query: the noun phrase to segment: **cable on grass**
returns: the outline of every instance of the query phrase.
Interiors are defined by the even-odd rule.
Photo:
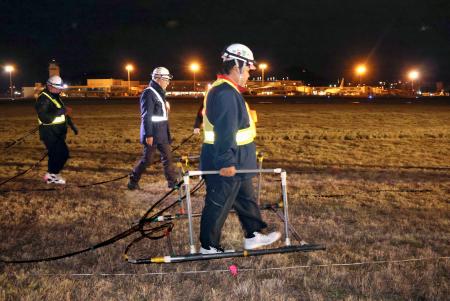
[[[36,127],[30,130],[23,136],[14,140],[13,141],[13,142],[7,145],[4,149],[5,150],[6,150],[14,146],[15,145],[19,144],[29,136],[35,133],[39,130],[39,126],[36,126]]]
[[[26,193],[29,192],[34,192],[59,191],[63,191],[67,189],[68,187],[83,188],[100,185],[108,183],[117,181],[128,177],[128,175],[124,175],[119,177],[108,180],[101,181],[88,184],[71,186],[51,187],[47,188],[27,189],[18,189],[4,190],[0,190],[0,195],[1,193],[22,192]]]
[[[381,264],[398,264],[418,262],[429,261],[434,261],[449,260],[450,257],[446,256],[440,257],[416,258],[393,260],[372,261],[366,262],[340,263],[308,265],[301,265],[281,267],[251,268],[239,268],[239,272],[256,272],[279,271],[301,269],[321,268],[332,267],[345,267],[370,265]],[[31,276],[43,277],[44,276],[59,276],[82,277],[95,277],[102,276],[100,277],[121,276],[119,277],[128,276],[156,276],[177,275],[198,274],[221,273],[230,273],[229,269],[215,269],[213,270],[190,270],[184,271],[162,272],[136,273],[66,273],[68,274],[60,273],[56,274],[46,273],[38,274],[32,273]]]
[[[183,180],[177,184],[177,188],[173,188],[151,206],[141,218],[138,223],[126,230],[106,240],[81,250],[71,252],[56,256],[30,259],[15,259],[9,260],[0,258],[0,263],[7,264],[21,264],[45,262],[53,261],[71,257],[98,249],[115,243],[136,233],[140,233],[140,236],[136,238],[130,243],[127,246],[124,253],[124,257],[127,258],[127,254],[131,247],[131,246],[145,238],[152,240],[160,239],[168,236],[175,225],[171,221],[163,224],[151,227],[149,225],[153,222],[155,218],[163,213],[177,204],[179,204],[180,198],[166,207],[151,215],[151,212],[183,184]],[[194,193],[202,187],[204,180],[200,180],[193,188],[191,193]],[[187,196],[183,195],[181,200]]]
[[[436,191],[429,189],[401,189],[397,190],[391,189],[380,189],[378,190],[363,190],[357,193],[349,194],[307,194],[297,195],[300,197],[307,197],[328,198],[340,198],[352,196],[356,196],[364,194],[377,193],[385,192],[400,193],[431,193]]]
[[[332,164],[334,163],[328,164],[320,164],[322,163],[316,164],[311,162],[303,161],[295,161],[308,166],[313,165],[322,168],[335,168],[343,166],[346,167],[361,168],[384,169],[382,170],[391,169],[412,169],[435,170],[450,170],[450,166],[425,166],[403,165],[397,165],[399,166],[391,165],[384,165],[362,164],[338,163]],[[268,159],[267,161],[274,164],[280,162],[280,160],[272,160]],[[292,172],[297,173],[304,173],[305,171],[296,170],[290,171]],[[289,170],[286,172],[290,172]]]
[[[60,191],[66,189],[65,185],[64,188],[56,188],[56,187],[36,189],[18,189],[4,190],[0,190],[0,194],[4,193],[17,192],[21,192],[25,193],[29,192],[48,191]],[[123,175],[113,179],[109,180],[102,181],[89,184],[80,185],[74,186],[77,188],[85,188],[104,184],[121,180],[128,177],[128,173],[127,175]],[[0,183],[0,186],[24,174],[38,166],[40,162],[42,162],[49,153],[45,153],[45,155],[37,162],[33,166],[26,170]],[[184,139],[182,141],[179,145],[172,150],[173,152],[178,149],[192,138],[194,134],[191,135]]]
[[[45,153],[36,163],[29,168],[23,171],[8,179],[3,181],[4,182],[0,182],[0,186],[1,186],[11,181],[16,178],[20,177],[20,176],[25,174],[27,173],[38,166],[40,163],[41,162],[47,157],[48,153]]]

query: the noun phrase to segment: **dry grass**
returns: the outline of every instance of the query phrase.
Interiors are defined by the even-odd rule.
[[[96,251],[60,261],[26,265],[0,265],[0,300],[179,300],[222,300],[228,298],[248,300],[440,300],[449,299],[449,259],[371,264],[352,266],[316,266],[325,264],[440,257],[449,256],[450,224],[449,196],[450,184],[450,107],[426,105],[342,105],[254,104],[259,114],[257,145],[267,154],[265,166],[285,168],[292,172],[288,174],[291,223],[307,241],[326,245],[328,251],[304,254],[272,255],[264,257],[152,266],[146,265],[136,266],[123,262],[121,255],[129,239]],[[76,188],[70,185],[89,183],[120,176],[129,172],[142,150],[138,142],[139,119],[138,106],[134,103],[120,105],[74,104],[75,119],[80,129],[80,136],[69,135],[68,141],[72,157],[64,173],[69,183],[66,190],[53,192],[9,193],[0,195],[0,248],[2,258],[28,258],[57,255],[89,246],[124,230],[166,191],[160,165],[151,168],[141,183],[145,191],[133,192],[125,190],[125,180],[86,189]],[[0,162],[1,180],[11,176],[33,164],[41,155],[43,148],[37,137],[33,136],[18,146],[3,153]],[[36,124],[32,106],[1,105],[0,110],[1,145],[21,135]],[[171,125],[176,145],[191,132],[196,105],[186,103],[177,105],[174,101]],[[40,179],[45,170],[44,163],[38,168],[0,189],[45,188]],[[236,217],[230,216],[225,225],[223,240],[226,247],[241,247],[242,236]],[[130,251],[133,256],[165,255],[165,241],[143,241]],[[172,237],[177,252],[187,252],[187,223],[177,220]],[[270,176],[264,179],[263,203],[278,201],[277,182]],[[179,154],[197,154],[200,140],[192,140],[180,149]],[[225,271],[232,262],[242,270],[236,278]],[[266,212],[265,217],[271,223],[282,226],[274,215]],[[201,195],[194,199],[196,212],[202,208]],[[388,190],[425,190],[429,192],[397,192]],[[93,273],[95,276],[76,276],[75,273]],[[184,271],[210,271],[205,273],[188,274]]]

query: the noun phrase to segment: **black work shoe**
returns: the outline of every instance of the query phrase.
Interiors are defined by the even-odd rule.
[[[137,182],[132,181],[130,180],[127,185],[127,188],[130,190],[139,190],[141,189]]]

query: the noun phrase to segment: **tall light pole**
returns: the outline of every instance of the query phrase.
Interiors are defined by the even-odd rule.
[[[10,79],[9,83],[10,91],[10,95],[11,99],[14,99],[13,92],[12,75],[13,70],[14,72],[14,66],[10,65],[6,65],[4,68],[5,72],[8,72],[9,74],[9,79]]]
[[[127,70],[128,76],[128,94],[130,94],[131,88],[130,76],[130,72],[133,71],[134,67],[133,69],[133,65],[129,64],[127,64],[125,68]]]
[[[200,68],[200,65],[199,64],[194,62],[195,63],[191,63],[190,68],[190,69],[193,73],[193,88],[195,94],[196,91],[196,72],[198,72]]]
[[[365,65],[361,64],[357,66],[356,65],[355,72],[358,76],[359,80],[359,84],[361,87],[361,79],[363,75],[367,72],[367,69]]]
[[[259,63],[259,68],[261,69],[262,77],[261,75],[262,84],[261,84],[263,87],[264,83],[264,75],[265,69],[269,66],[265,63],[261,63],[260,65]]]
[[[412,70],[408,73],[408,77],[411,81],[411,86],[413,94],[414,92],[414,81],[418,79],[419,77],[419,72],[416,70]]]

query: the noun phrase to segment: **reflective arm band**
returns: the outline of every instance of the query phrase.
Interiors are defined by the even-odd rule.
[[[153,121],[151,122],[156,122],[167,121],[168,119],[167,117],[163,116],[152,116],[151,120]]]

